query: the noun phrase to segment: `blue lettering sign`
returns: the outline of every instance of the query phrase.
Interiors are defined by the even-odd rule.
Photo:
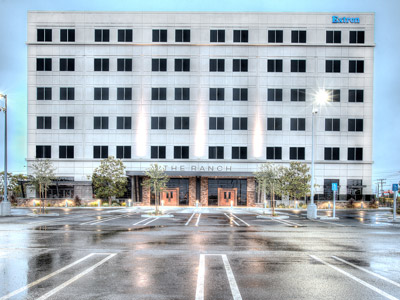
[[[343,17],[339,18],[338,16],[332,16],[332,23],[360,23],[360,19],[358,18],[353,18]]]

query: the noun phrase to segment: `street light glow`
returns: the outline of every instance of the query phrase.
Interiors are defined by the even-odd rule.
[[[315,95],[315,104],[319,105],[326,104],[330,99],[330,95],[326,90],[322,89],[321,89],[317,91]]]

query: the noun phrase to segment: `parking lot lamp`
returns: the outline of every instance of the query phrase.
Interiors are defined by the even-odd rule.
[[[315,94],[315,98],[312,105],[312,138],[311,161],[311,194],[310,203],[307,207],[307,218],[310,219],[316,219],[317,217],[317,207],[314,202],[314,146],[314,124],[316,116],[318,112],[318,108],[323,104],[324,104],[329,101],[329,95],[326,90],[321,89]]]
[[[3,94],[0,94],[0,98],[4,98],[5,102],[4,103],[4,107],[0,107],[0,110],[4,112],[5,116],[5,132],[4,153],[4,195],[3,200],[0,204],[0,215],[3,216],[7,216],[11,214],[11,204],[8,200],[7,193],[8,193],[7,188],[7,181],[8,183],[7,176],[7,95]]]

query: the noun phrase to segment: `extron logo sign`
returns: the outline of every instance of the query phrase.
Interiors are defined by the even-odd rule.
[[[360,19],[358,18],[352,18],[344,17],[332,16],[332,23],[360,23]]]

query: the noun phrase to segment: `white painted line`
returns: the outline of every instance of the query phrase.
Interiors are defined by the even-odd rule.
[[[234,300],[242,300],[242,298],[235,279],[230,265],[227,256],[224,254],[223,253],[222,258],[226,271],[232,294]]]
[[[198,216],[195,226],[199,226],[200,216],[201,218],[201,213],[199,213]]]
[[[325,265],[330,267],[335,270],[352,279],[368,288],[385,297],[388,299],[395,300],[399,300],[399,299],[391,295],[360,279],[352,275],[333,265],[332,265],[313,255],[309,255],[310,257],[319,262],[324,264]]]
[[[129,214],[125,214],[123,215],[112,217],[106,218],[98,220],[94,220],[82,223],[79,225],[92,225],[113,220],[125,217],[131,215]]]
[[[200,258],[198,271],[198,275],[196,292],[196,296],[195,300],[204,300],[204,289],[205,269],[205,258],[204,254],[200,254]]]
[[[358,269],[374,276],[392,284],[398,287],[400,287],[400,284],[389,279],[378,274],[373,272],[366,269],[353,264],[345,260],[335,256],[333,256],[331,257],[346,264]]]
[[[280,219],[274,219],[272,220],[282,224],[293,227],[303,227],[303,225],[298,224],[291,221],[284,220]]]
[[[150,224],[150,223],[155,221],[159,219],[159,217],[156,217],[151,220],[143,224],[143,225],[147,225]]]
[[[137,225],[150,219],[152,218],[150,217],[147,218],[142,220],[132,225]]]
[[[327,224],[339,226],[345,227],[347,226],[342,224],[329,222],[317,220],[316,221],[315,219],[311,221],[318,222]]]
[[[102,260],[91,267],[85,270],[69,280],[60,285],[54,289],[45,294],[36,300],[44,300],[50,297],[55,294],[59,291],[87,274],[107,261],[116,255],[116,253],[112,254],[111,254]]]
[[[224,214],[227,218],[238,226],[241,226],[233,219],[235,218],[228,216],[225,212]]]
[[[195,212],[194,212],[189,219],[185,225],[186,227],[188,225],[194,216],[195,214]]]
[[[239,220],[245,224],[245,225],[250,227],[252,225],[250,225],[244,221],[240,218],[233,214],[231,214],[231,215]]]
[[[92,253],[88,255],[64,267],[56,271],[37,280],[31,283],[12,292],[0,298],[0,300],[3,300],[8,299],[26,290],[31,287],[36,285],[60,273],[78,264],[94,255],[99,254],[103,254],[101,253]]]

